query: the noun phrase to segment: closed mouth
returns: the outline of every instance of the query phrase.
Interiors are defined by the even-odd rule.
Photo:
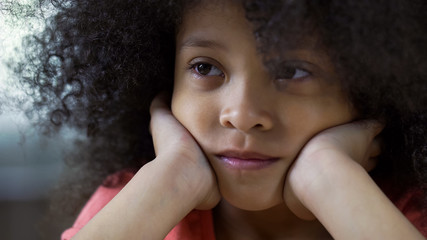
[[[225,151],[220,154],[216,155],[219,160],[224,163],[226,167],[234,169],[249,170],[255,170],[264,168],[276,162],[280,158],[266,155],[255,152],[235,151]]]

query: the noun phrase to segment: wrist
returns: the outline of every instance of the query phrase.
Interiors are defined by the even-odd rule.
[[[290,172],[294,191],[296,195],[305,207],[310,210],[334,238],[339,239],[362,239],[366,238],[379,239],[402,239],[406,236],[415,236],[410,239],[417,239],[420,235],[415,229],[390,201],[382,192],[368,174],[364,168],[348,156],[339,152],[320,151],[314,158],[300,159],[295,163],[300,164],[294,173]]]
[[[346,187],[347,182],[353,174],[356,179],[367,172],[347,155],[340,152],[326,149],[308,154],[302,154],[296,162],[292,169],[289,173],[288,180],[296,197],[297,197],[306,208],[313,212],[318,204],[320,198],[327,197],[334,192]]]
[[[169,186],[167,191],[172,191],[179,194],[188,203],[190,210],[195,208],[202,209],[209,209],[213,207],[211,203],[211,197],[218,195],[216,191],[211,187],[216,186],[216,178],[207,161],[200,151],[199,156],[193,154],[195,152],[190,152],[191,155],[183,153],[184,154],[179,154],[171,152],[170,154],[166,154],[159,156],[154,160],[152,162],[159,171],[158,175],[163,177],[164,185]]]
[[[197,199],[195,199],[190,185],[185,183],[185,179],[183,179],[182,169],[186,168],[182,165],[174,165],[166,159],[159,157],[143,166],[123,189],[98,213],[82,229],[77,235],[77,239],[163,239],[172,228],[193,209],[197,203]]]

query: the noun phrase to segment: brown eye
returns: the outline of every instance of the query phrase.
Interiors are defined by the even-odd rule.
[[[204,63],[198,63],[194,65],[193,66],[194,70],[199,74],[201,75],[208,76],[222,76],[223,74],[221,70],[220,70],[216,67],[210,64]]]
[[[203,75],[208,75],[210,72],[212,68],[212,65],[203,63],[202,63],[195,66],[195,70],[199,73]]]
[[[279,78],[282,79],[297,79],[306,77],[310,75],[311,74],[307,71],[294,67],[284,67],[281,72]]]
[[[290,79],[294,77],[292,76],[294,76],[296,72],[296,68],[290,67],[285,67],[283,70],[282,75],[281,73],[281,78]]]

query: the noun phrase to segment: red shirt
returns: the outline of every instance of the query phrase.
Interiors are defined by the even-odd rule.
[[[62,240],[66,240],[70,239],[84,226],[111,200],[112,200],[117,193],[129,182],[134,175],[133,172],[124,170],[108,177],[104,182],[95,192],[81,211],[72,227],[63,232],[61,238]],[[212,215],[212,211],[204,211],[194,210],[187,215],[181,222],[172,229],[166,237],[165,240],[173,240],[177,239],[184,240],[215,240]]]
[[[86,204],[80,213],[72,227],[63,232],[61,239],[66,240],[70,239],[100,211],[133,177],[134,173],[130,171],[123,170],[107,178],[103,185],[98,188]],[[182,240],[213,240],[215,239],[212,215],[212,210],[205,211],[193,210],[176,226],[168,234],[165,239],[168,240],[173,240],[177,239]],[[402,212],[423,235],[427,237],[427,225],[424,221],[424,218],[420,210],[420,203],[419,198],[415,198],[420,192],[409,192],[394,203]]]

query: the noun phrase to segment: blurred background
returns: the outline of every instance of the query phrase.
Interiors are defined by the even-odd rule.
[[[10,70],[7,66],[7,62],[18,57],[22,52],[21,41],[24,36],[36,31],[40,31],[43,21],[37,17],[39,9],[34,4],[34,0],[0,0],[0,230],[1,238],[6,240],[59,239],[60,229],[52,230],[47,235],[41,236],[40,231],[40,223],[45,215],[48,205],[49,192],[57,181],[63,167],[62,162],[63,150],[69,146],[71,140],[67,134],[53,137],[43,136],[30,122],[21,107],[32,103],[24,94],[25,90],[17,84]]]

